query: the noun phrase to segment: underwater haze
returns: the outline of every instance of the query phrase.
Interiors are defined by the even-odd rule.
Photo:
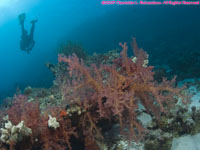
[[[112,49],[118,48],[118,42],[129,42],[133,36],[137,38],[139,45],[145,49],[150,54],[150,62],[154,65],[163,64],[163,66],[167,66],[177,74],[181,73],[175,68],[184,69],[185,64],[190,68],[192,63],[196,68],[200,66],[198,62],[184,63],[184,58],[193,51],[199,56],[200,43],[200,11],[199,6],[123,6],[109,5],[107,6],[101,5],[101,1],[95,0],[90,0],[84,1],[78,0],[74,1],[48,0],[31,0],[27,1],[23,0],[1,0],[0,5],[0,67],[1,71],[0,76],[0,95],[1,99],[7,96],[11,96],[19,89],[23,90],[26,86],[39,87],[49,87],[52,85],[53,75],[44,64],[48,62],[56,63],[57,59],[57,50],[60,44],[69,40],[81,43],[88,53],[102,53]],[[18,19],[18,15],[22,13],[26,13],[25,28],[29,31],[31,26],[30,21],[33,19],[38,19],[38,22],[36,23],[34,35],[35,45],[29,55],[20,49],[21,30]],[[187,72],[182,72],[187,76],[182,77],[193,78],[192,74]],[[194,77],[198,77],[199,70],[192,69],[191,71],[195,72]],[[184,55],[183,58],[177,58],[179,55]],[[189,58],[186,61],[194,61]],[[178,66],[173,68],[174,64]],[[199,61],[199,57],[195,60]],[[175,60],[181,59],[179,62]],[[194,56],[188,56],[192,58]]]
[[[132,36],[136,37],[146,51],[150,51],[150,56],[154,56],[154,60],[158,57],[165,57],[165,54],[169,54],[169,58],[162,61],[177,59],[174,52],[175,46],[177,51],[186,52],[199,50],[200,28],[199,16],[200,12],[199,6],[103,6],[100,1],[73,1],[37,0],[27,1],[17,0],[13,1],[7,0],[0,1],[0,9],[1,13],[0,20],[0,66],[1,70],[0,79],[0,94],[1,98],[13,94],[17,88],[22,89],[27,86],[42,87],[49,87],[52,83],[52,75],[45,66],[45,62],[55,62],[57,57],[56,52],[59,44],[67,40],[78,41],[90,52],[106,52],[107,50],[117,48],[119,42],[130,41]],[[29,55],[20,50],[20,44],[21,31],[17,16],[22,13],[26,13],[25,28],[29,30],[31,19],[38,19],[36,26],[34,38],[36,42],[35,46]]]
[[[69,36],[73,30],[77,36],[77,28],[81,26],[81,24],[101,15],[105,13],[105,9],[102,10],[101,7],[97,1],[86,2],[78,1],[65,1],[57,0],[59,1],[51,0],[16,0],[12,1],[8,0],[1,0],[0,3],[0,46],[0,69],[1,67],[0,80],[1,84],[0,89],[0,98],[11,95],[16,92],[16,88],[23,88],[29,85],[36,87],[46,87],[52,85],[52,75],[49,71],[45,65],[46,62],[55,62],[57,59],[57,49],[59,44],[64,41],[68,40],[66,36]],[[20,50],[21,27],[20,27],[18,19],[18,15],[22,13],[26,13],[25,28],[29,31],[31,26],[30,21],[33,19],[38,19],[38,23],[36,25],[34,36],[36,43],[34,48],[32,52],[28,55],[27,53]]]
[[[0,0],[0,150],[200,150],[199,140],[200,136],[200,8],[199,1],[166,1],[162,4],[156,4],[164,1],[136,1],[70,0]],[[129,3],[140,3],[132,5],[121,5],[121,3]],[[114,4],[103,5],[108,2]]]

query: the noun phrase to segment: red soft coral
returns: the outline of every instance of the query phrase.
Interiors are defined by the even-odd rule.
[[[73,136],[77,137],[77,135],[75,131],[75,127],[72,127],[70,119],[64,119],[63,116],[60,116],[60,112],[63,110],[59,107],[54,107],[44,110],[43,114],[42,115],[39,106],[39,104],[35,102],[29,102],[27,101],[27,97],[23,95],[15,95],[13,105],[7,112],[8,112],[9,119],[13,124],[17,125],[19,122],[24,121],[26,127],[31,128],[32,132],[32,134],[29,139],[29,137],[24,138],[21,142],[17,143],[11,143],[10,145],[10,149],[16,147],[16,149],[39,149],[43,148],[45,150],[65,150],[67,146],[69,150],[73,149],[71,148],[70,138],[73,134]],[[48,116],[49,114],[55,117],[59,123],[59,128],[57,129],[52,129],[48,127],[48,121],[49,117]]]
[[[144,65],[145,61],[147,61],[148,57],[147,53],[141,49],[138,49],[135,39],[133,38],[132,46],[133,46],[136,59],[135,63],[127,56],[127,52],[128,48],[126,44],[127,43],[121,44],[122,48],[121,57],[114,61],[113,65],[104,65],[97,68],[94,64],[89,67],[85,66],[82,60],[80,61],[75,55],[68,57],[63,56],[59,56],[59,60],[68,63],[68,68],[70,75],[73,80],[71,86],[73,93],[73,98],[82,102],[82,107],[86,109],[86,111],[92,113],[92,112],[97,113],[94,117],[96,122],[93,121],[89,122],[88,126],[91,127],[90,135],[99,132],[94,126],[100,118],[105,118],[109,119],[113,118],[117,119],[122,127],[128,127],[130,131],[130,138],[134,137],[136,139],[136,129],[140,136],[142,135],[143,128],[137,120],[137,116],[138,104],[141,103],[149,113],[159,117],[160,112],[166,112],[167,108],[173,104],[174,100],[174,96],[183,96],[179,93],[181,89],[174,88],[175,79],[168,81],[164,79],[162,83],[160,84],[153,80],[153,73],[152,71],[153,67]],[[91,121],[92,116],[88,117]],[[87,104],[89,106],[84,106],[83,104]]]

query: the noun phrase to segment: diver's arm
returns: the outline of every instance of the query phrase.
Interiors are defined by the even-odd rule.
[[[31,48],[32,51],[33,46],[34,48],[35,42],[36,41],[33,41],[30,48]]]
[[[31,41],[33,42],[29,45],[29,48],[28,46],[26,51],[31,51],[35,44],[35,41]]]

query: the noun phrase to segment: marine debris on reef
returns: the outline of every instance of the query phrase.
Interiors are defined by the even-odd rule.
[[[22,121],[26,128],[31,130],[31,134],[26,134],[26,137],[16,136],[21,140],[11,140],[8,136],[9,142],[0,141],[0,145],[1,149],[10,150],[19,150],[23,149],[36,150],[64,150],[68,149],[91,150],[124,150],[133,146],[137,149],[142,149],[155,150],[161,148],[164,150],[170,149],[172,138],[179,135],[199,131],[195,122],[199,122],[199,113],[194,110],[190,113],[187,108],[188,102],[187,90],[184,86],[181,88],[175,87],[175,77],[171,80],[164,79],[158,83],[154,78],[153,66],[148,66],[148,54],[142,49],[138,47],[133,37],[132,45],[134,57],[129,58],[127,54],[128,48],[126,43],[120,43],[122,50],[120,54],[115,49],[105,54],[96,54],[93,56],[88,56],[87,60],[79,59],[74,53],[71,57],[63,54],[58,55],[58,65],[47,64],[47,65],[54,74],[55,78],[54,85],[49,89],[37,89],[29,87],[25,89],[23,94],[14,95],[12,105],[7,105],[6,112],[9,115],[6,121],[1,119],[2,131],[8,121],[15,127]],[[188,118],[193,116],[192,120]]]

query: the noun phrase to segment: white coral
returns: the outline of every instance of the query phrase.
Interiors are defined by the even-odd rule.
[[[3,141],[1,142],[9,144],[11,141],[16,143],[21,140],[22,137],[25,136],[30,136],[28,135],[32,134],[32,130],[29,128],[25,126],[24,121],[22,121],[17,125],[16,126],[14,125],[8,120],[8,121],[9,122],[5,123],[5,127],[0,129],[1,130],[1,134],[0,141]]]
[[[147,53],[147,57],[144,61],[142,66],[145,68],[148,66],[149,61],[148,57],[149,59],[149,55]],[[133,57],[132,60],[133,63],[136,63],[137,61],[137,57]]]
[[[57,122],[56,118],[51,116],[52,115],[49,115],[48,126],[49,127],[51,127],[55,129],[59,127],[59,125],[60,127],[59,122]]]

